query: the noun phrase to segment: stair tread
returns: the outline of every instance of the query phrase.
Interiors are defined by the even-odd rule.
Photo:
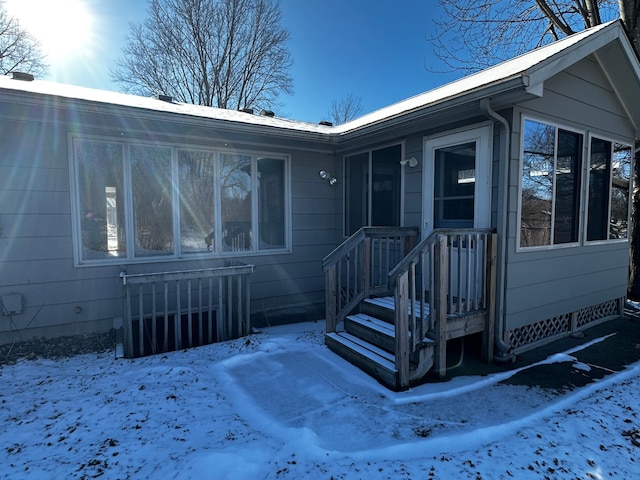
[[[365,299],[364,302],[383,308],[390,310],[395,310],[395,301],[394,297],[388,296],[386,297],[377,297]],[[413,301],[413,310],[416,316],[420,316],[421,306],[419,301]],[[429,305],[425,302],[425,311],[423,316],[425,317],[429,315]],[[408,304],[409,305],[411,304],[410,300]]]
[[[362,313],[359,313],[346,317],[351,321],[359,324],[376,332],[391,338],[395,338],[395,330],[393,325],[385,321]],[[424,346],[437,343],[433,339],[425,335],[420,343]],[[409,332],[410,337],[413,332]]]
[[[338,333],[329,333],[325,335],[331,338],[335,341],[338,342],[364,357],[386,369],[391,372],[397,372],[395,365],[395,356],[357,337],[346,332],[340,332]]]
[[[377,332],[390,337],[395,337],[395,330],[392,324],[366,314],[358,313],[347,317],[350,321],[358,323]]]

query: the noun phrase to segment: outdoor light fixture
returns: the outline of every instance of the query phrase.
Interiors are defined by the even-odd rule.
[[[402,160],[400,161],[400,165],[404,166],[408,164],[410,166],[408,167],[415,168],[418,164],[418,160],[414,157],[410,157],[412,158]]]
[[[324,179],[328,180],[329,184],[333,186],[333,185],[337,184],[337,179],[331,176],[327,171],[323,170],[319,172],[319,176],[323,179]]]

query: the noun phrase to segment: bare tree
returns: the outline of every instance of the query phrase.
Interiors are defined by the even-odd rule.
[[[637,50],[640,51],[640,3],[636,0],[437,0],[445,16],[436,21],[436,34],[429,38],[437,57],[451,69],[464,71],[470,73],[497,63],[536,47],[619,17],[623,20]]]
[[[6,9],[4,0],[0,0],[0,73],[5,74],[12,71],[19,71],[33,74],[37,76],[46,75],[49,66],[45,63],[45,55],[40,48],[40,44],[37,39],[21,26],[17,19],[9,15]]]
[[[130,25],[131,30],[121,59],[116,62],[117,68],[111,72],[111,77],[127,91],[143,95],[168,94],[182,102],[233,109],[249,107],[260,108],[272,107],[281,93],[291,93],[293,83],[289,71],[292,60],[286,45],[290,33],[282,27],[279,3],[269,0],[149,0],[149,17],[141,23]]]
[[[363,109],[361,97],[357,96],[350,92],[339,100],[334,100],[332,103],[328,113],[330,121],[335,125],[341,124],[353,119],[360,115]]]

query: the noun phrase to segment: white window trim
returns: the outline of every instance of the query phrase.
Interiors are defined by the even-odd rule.
[[[593,245],[619,243],[626,243],[630,242],[633,194],[633,183],[635,171],[634,168],[634,156],[635,152],[633,142],[625,141],[607,135],[603,135],[596,132],[590,131],[588,134],[588,142],[586,155],[584,180],[585,184],[585,191],[584,210],[583,214],[584,220],[584,227],[582,236],[582,240],[585,245]],[[589,180],[590,182],[589,168],[591,157],[591,141],[594,137],[601,140],[611,142],[612,146],[617,143],[629,147],[631,152],[630,190],[627,220],[629,227],[627,237],[623,239],[619,239],[587,240],[588,228],[588,218],[589,214],[588,210],[590,189]],[[608,218],[607,226],[610,224],[611,212],[611,190],[609,190],[608,202],[607,206]],[[611,188],[611,177],[609,187]],[[607,237],[609,232],[607,230]]]
[[[554,250],[566,248],[572,248],[581,245],[581,241],[585,232],[584,211],[585,213],[585,174],[586,168],[585,164],[586,146],[584,143],[588,136],[586,130],[570,126],[542,117],[522,113],[521,118],[520,132],[519,159],[517,199],[516,228],[516,252],[529,252],[545,250]],[[526,120],[545,124],[556,128],[554,148],[557,157],[558,130],[563,130],[583,135],[582,161],[580,177],[581,179],[581,187],[579,192],[578,223],[579,221],[577,241],[568,243],[521,247],[521,225],[522,203],[522,174],[524,154],[524,132]],[[555,202],[555,193],[556,185],[555,178],[556,170],[554,165],[553,197]],[[555,215],[555,209],[552,209],[552,214],[551,225],[554,225]]]
[[[209,148],[201,145],[195,146],[184,143],[175,143],[153,142],[119,137],[68,133],[68,147],[69,171],[74,263],[74,267],[175,262],[209,259],[216,259],[263,256],[281,254],[288,254],[292,253],[291,155],[279,152],[255,150],[235,150],[213,146]],[[214,153],[217,168],[220,162],[220,156],[224,154],[235,155],[250,155],[252,159],[252,183],[257,186],[256,180],[258,158],[263,157],[284,159],[284,187],[285,247],[276,249],[259,249],[259,243],[253,243],[253,249],[239,252],[223,251],[217,248],[215,252],[189,253],[181,253],[180,227],[179,187],[175,188],[178,150],[200,151]],[[82,240],[80,192],[74,145],[75,140],[103,142],[121,144],[123,152],[123,176],[125,211],[125,226],[127,230],[126,245],[126,256],[102,259],[82,259]],[[172,218],[174,250],[173,254],[142,257],[135,257],[134,218],[130,169],[130,146],[145,146],[167,148],[171,148],[172,173],[174,184],[172,195]],[[258,195],[255,191],[252,196],[252,231],[256,232],[256,242],[259,242],[258,221]],[[220,208],[214,208],[215,226],[221,225]],[[214,181],[214,197],[220,199],[219,181]]]
[[[476,164],[476,179],[474,197],[474,228],[489,228],[491,224],[491,186],[493,157],[492,152],[493,124],[488,122],[460,129],[445,132],[423,138],[423,192],[422,203],[423,219],[422,238],[426,238],[433,229],[434,223],[434,210],[433,205],[435,186],[434,187],[435,164],[433,156],[436,149],[457,145],[463,143],[476,142],[477,155]]]

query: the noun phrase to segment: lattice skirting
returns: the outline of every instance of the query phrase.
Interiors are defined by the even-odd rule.
[[[539,344],[548,342],[556,338],[569,335],[601,321],[609,317],[620,315],[620,303],[622,299],[615,299],[574,312],[561,315],[511,330],[506,332],[506,340],[516,353],[531,349]]]

